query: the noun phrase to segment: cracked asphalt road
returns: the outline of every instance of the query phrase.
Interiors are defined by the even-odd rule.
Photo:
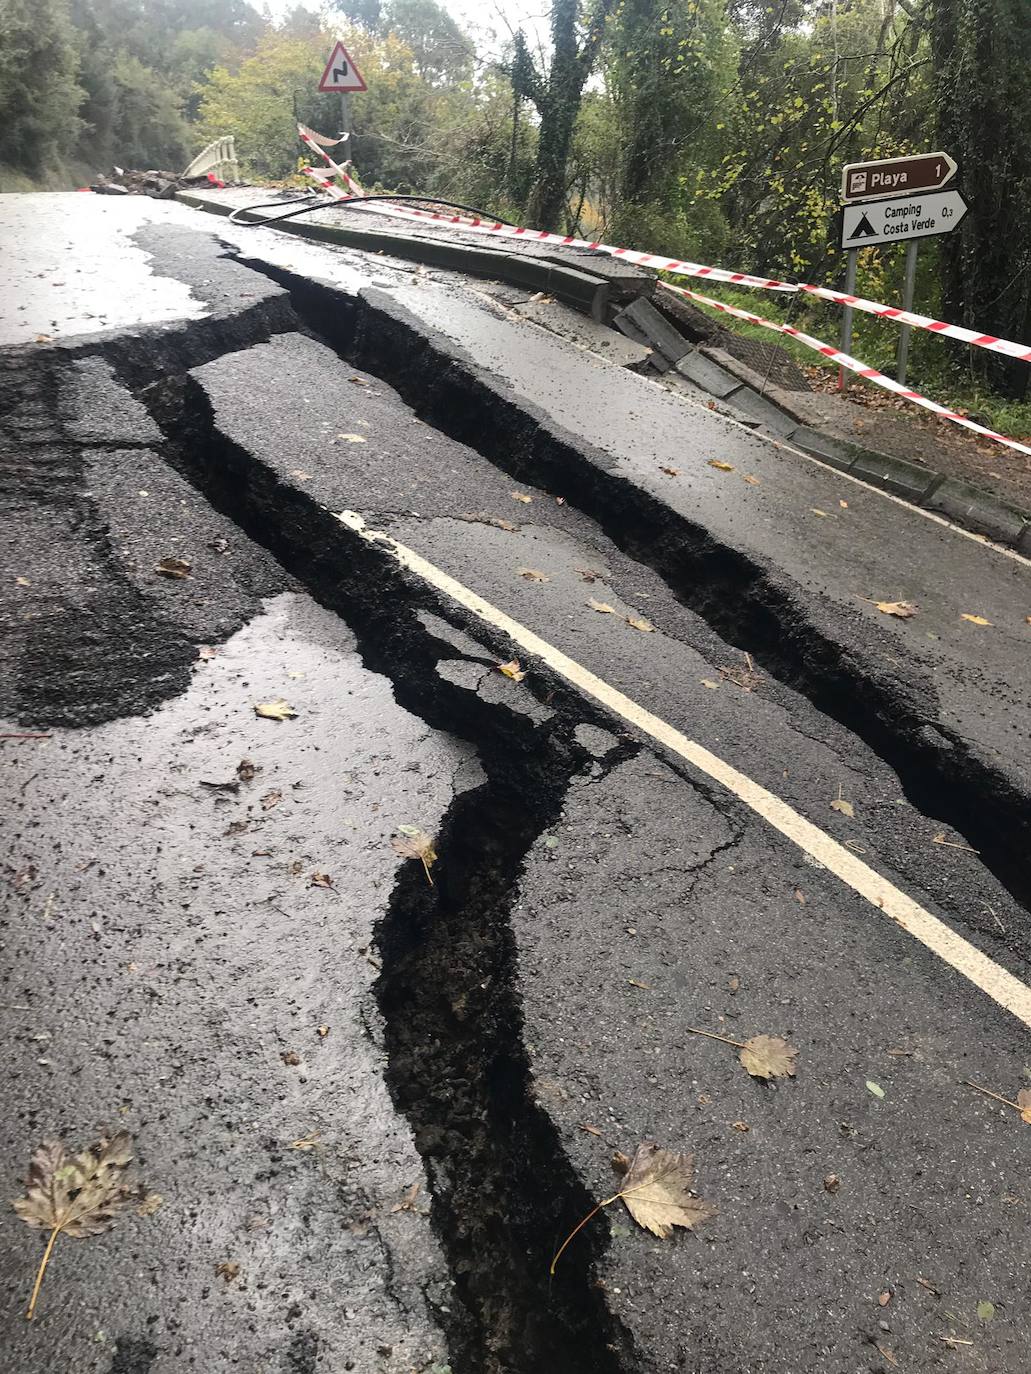
[[[39,226],[41,272],[1,323],[4,565],[0,594],[6,878],[1,1018],[10,1052],[0,1183],[12,1198],[35,1143],[52,1134],[80,1147],[103,1129],[129,1129],[159,1208],[91,1241],[60,1240],[32,1327],[20,1318],[41,1241],[9,1212],[1,1218],[5,1372],[336,1374],[340,1370],[473,1374],[789,1374],[948,1370],[1019,1374],[1028,1366],[1028,1132],[1015,1111],[966,1087],[968,1078],[1012,1099],[1031,1073],[1026,1026],[750,808],[529,653],[339,523],[332,512],[353,510],[551,646],[768,789],[1022,981],[1028,980],[1027,872],[1002,802],[1027,794],[1026,567],[760,440],[565,341],[497,317],[456,279],[258,233],[234,235],[249,257],[337,293],[326,341],[324,304],[228,257],[202,217],[174,206],[79,199],[86,236],[67,235],[58,203],[3,197],[2,227]],[[550,1280],[546,1261],[592,1203],[614,1192],[609,1158],[647,1138],[696,1155],[698,1191],[718,1212],[699,1232],[660,1243],[610,1207],[577,1237]],[[783,1034],[801,1051],[794,1081],[762,1085],[692,1026],[730,1037]],[[889,624],[855,594],[887,582],[922,599],[921,619]],[[410,824],[442,837],[433,886],[390,842]],[[968,842],[996,778],[999,849]],[[676,563],[686,520],[725,558]],[[953,621],[974,595],[996,624],[975,642]],[[718,452],[761,482],[732,488],[707,459]],[[282,724],[256,717],[255,703],[284,698],[298,714]],[[783,646],[759,635],[772,605],[783,620]],[[166,556],[190,562],[185,580],[154,572]],[[99,316],[115,276],[123,283],[116,314]],[[496,665],[515,655],[529,676],[512,681]],[[564,472],[545,430],[581,465]]]

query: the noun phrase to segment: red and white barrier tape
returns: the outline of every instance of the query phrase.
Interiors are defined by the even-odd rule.
[[[334,161],[325,149],[316,142],[312,131],[307,130],[305,126],[297,125],[300,139],[325,162],[335,176],[340,177],[348,187],[352,194],[364,197],[365,193],[364,189],[356,179]],[[311,173],[311,169],[306,167],[301,170],[307,174]],[[323,188],[329,187],[331,183],[322,182]]]
[[[544,231],[537,231],[461,215],[440,213],[399,206],[394,210],[377,205],[377,212],[408,218],[426,220],[475,232],[597,250],[655,270],[753,288],[805,293],[899,323],[905,324],[1005,355],[1031,362],[1031,346],[1021,344],[825,287],[806,283],[788,282],[684,261]],[[309,140],[304,139],[315,152],[325,157],[323,150]]]
[[[660,282],[661,287],[746,321],[787,335],[868,381],[967,429],[1031,457],[1031,447],[993,431],[935,402],[853,357],[792,326],[768,320],[753,313],[667,282]],[[394,207],[379,203],[361,207],[396,217],[424,220],[428,219],[475,230],[508,229],[510,235],[555,241],[566,246],[585,246],[602,249],[635,261],[653,256],[629,250],[611,249],[602,244],[588,244],[571,236],[564,237],[541,231],[531,231],[503,225],[486,226],[478,219],[455,215],[446,215],[399,206]],[[734,280],[737,284],[774,285],[757,278],[746,280],[746,274],[730,274],[721,269],[696,267],[691,274],[712,276],[719,280]],[[824,288],[795,286],[792,290],[802,289],[842,300],[859,308],[874,307],[874,303],[861,301]],[[336,186],[322,177],[311,167],[303,171],[337,199],[345,198]],[[316,145],[309,143],[348,184],[356,187],[355,194],[364,195],[364,191]],[[895,311],[889,316],[904,324],[924,321],[927,328],[941,324],[919,316],[910,316],[908,312]],[[677,268],[662,268],[662,260],[652,260],[648,265],[664,270],[687,272],[688,265],[680,263]],[[959,329],[953,326],[940,325],[940,331]],[[787,288],[787,283],[776,283],[780,288]],[[968,335],[972,331],[958,331]],[[1007,341],[995,340],[1000,345]]]
[[[792,326],[768,320],[749,311],[720,302],[703,294],[667,283],[659,283],[663,288],[748,322],[788,335],[843,367],[895,394],[963,427],[1031,457],[1031,447],[993,431],[935,402],[850,356]]]

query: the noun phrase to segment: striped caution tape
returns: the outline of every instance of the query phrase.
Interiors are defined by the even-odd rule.
[[[761,316],[667,282],[659,282],[663,288],[750,323],[788,335],[827,358],[878,386],[949,421],[1031,457],[1031,447],[991,430],[905,386],[859,360],[792,326],[768,320]],[[494,232],[494,227],[474,218],[456,215],[446,215],[404,207],[370,203],[362,208],[397,217],[421,220],[428,219],[470,229]],[[591,244],[571,236],[560,236],[541,231],[532,231],[498,224],[497,229],[507,229],[510,236],[530,237],[535,240],[552,240],[564,245],[598,248],[634,261],[653,256],[630,250],[613,249],[601,244]],[[739,284],[768,284],[757,278],[745,280],[746,274],[730,274],[721,269],[698,267],[695,275],[709,275],[719,280],[732,280]],[[305,173],[337,199],[347,199],[334,183],[322,178],[313,168],[304,168]],[[909,312],[896,311],[890,316],[905,324],[926,319],[920,316],[909,316]],[[862,308],[863,302],[832,291],[831,296]],[[322,149],[315,148],[338,174],[351,182]],[[648,265],[664,270],[678,270],[661,266],[667,260],[653,259]],[[823,294],[826,288],[791,287]],[[959,327],[941,325],[942,330],[953,330]],[[354,194],[365,195],[359,187]],[[687,265],[680,263],[680,269],[686,271]]]
[[[827,358],[874,384],[965,428],[1031,457],[1031,447],[993,431],[935,402],[832,346],[790,325],[772,321],[741,308],[729,305],[694,291],[663,282],[659,285],[667,290],[748,322],[788,335]]]
[[[597,250],[655,270],[753,288],[803,293],[862,311],[884,319],[918,328],[1011,357],[1031,362],[1031,346],[1026,345],[855,296],[827,287],[763,277],[709,266],[567,236],[463,216],[398,206],[396,211],[382,206],[362,208],[406,218],[426,220],[475,232]],[[306,138],[310,148],[325,157],[323,150]]]

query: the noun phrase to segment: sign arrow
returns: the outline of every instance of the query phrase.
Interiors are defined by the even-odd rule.
[[[947,153],[936,152],[846,165],[843,170],[841,195],[844,202],[850,202],[882,198],[892,195],[907,195],[922,191],[933,191],[942,188],[954,178],[958,169],[956,161]]]
[[[341,42],[337,42],[326,65],[318,88],[320,92],[331,92],[344,93],[363,92],[367,90],[367,86],[359,70],[347,50]]]
[[[952,189],[920,195],[896,197],[844,206],[841,212],[840,247],[844,249],[869,246],[878,243],[901,243],[924,237],[950,233],[959,226],[968,208],[959,190]]]

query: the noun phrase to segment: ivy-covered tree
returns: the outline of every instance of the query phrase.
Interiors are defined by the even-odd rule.
[[[1026,224],[1031,195],[1031,7],[1028,0],[932,0],[932,39],[936,70],[937,129],[940,146],[959,160],[968,213],[960,228],[940,243],[945,318],[974,329],[1020,341],[1031,338],[1031,235]],[[982,350],[973,350],[972,364],[1002,393],[1018,399],[1028,395],[1029,365]]]

